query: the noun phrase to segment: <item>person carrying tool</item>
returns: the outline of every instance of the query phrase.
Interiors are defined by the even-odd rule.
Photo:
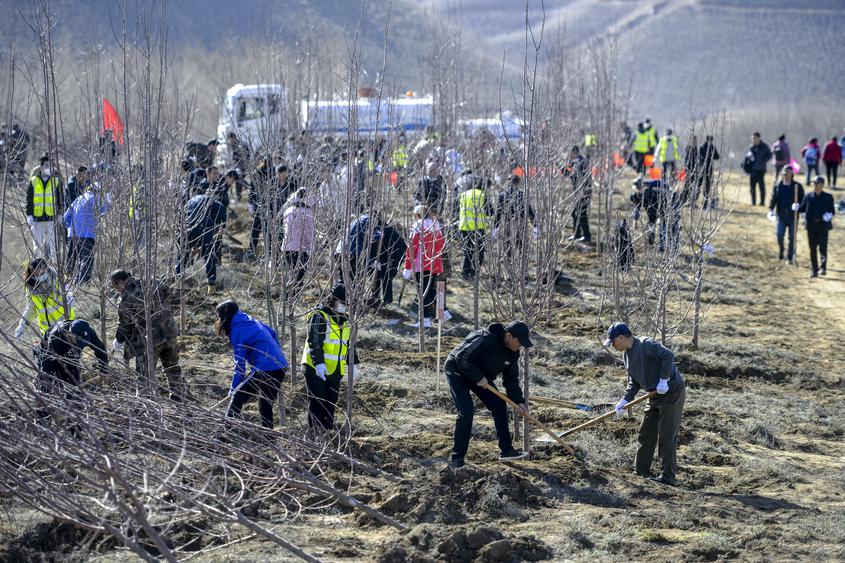
[[[280,346],[276,332],[270,327],[241,311],[236,301],[228,300],[217,305],[216,310],[217,320],[215,325],[218,336],[227,336],[232,346],[235,366],[229,394],[231,399],[227,413],[227,417],[240,417],[243,405],[253,397],[259,396],[259,411],[262,427],[273,429],[274,425],[273,406],[285,375],[288,363]],[[246,374],[246,363],[250,365],[250,373]]]
[[[309,399],[309,426],[312,432],[330,431],[334,430],[334,416],[339,393],[340,382],[349,369],[354,367],[349,365],[348,348],[350,333],[346,302],[346,290],[344,284],[337,284],[324,302],[324,306],[315,309],[309,316],[307,337],[301,361]],[[356,352],[353,364],[357,364],[358,360]]]
[[[520,321],[513,321],[505,326],[496,322],[487,328],[473,331],[448,354],[444,367],[444,372],[449,383],[453,400],[458,413],[454,433],[454,445],[449,464],[455,468],[463,467],[469,445],[475,408],[469,391],[475,394],[492,414],[501,452],[499,458],[502,462],[524,459],[528,454],[513,447],[508,421],[507,407],[505,401],[495,395],[490,389],[496,389],[494,379],[500,372],[507,395],[517,406],[521,415],[528,412],[519,382],[519,367],[520,349],[532,347],[528,326]]]
[[[640,389],[656,393],[648,402],[639,431],[638,440],[639,445],[635,460],[635,470],[637,474],[665,485],[675,486],[677,469],[676,456],[677,438],[686,396],[684,379],[675,365],[673,352],[653,339],[634,336],[626,324],[618,322],[609,327],[604,345],[623,353],[623,359],[627,372],[627,385],[624,395],[615,407],[617,416],[621,416],[629,402],[633,400]],[[655,447],[661,460],[661,474],[653,478],[651,470]]]
[[[812,270],[810,276],[814,278],[820,274],[824,276],[827,272],[827,259],[828,233],[833,227],[832,220],[835,214],[834,199],[832,195],[824,191],[824,178],[818,174],[813,181],[814,190],[804,195],[798,212],[804,214],[810,252]],[[818,255],[822,256],[820,266]]]
[[[775,186],[769,206],[768,216],[770,221],[776,222],[776,236],[779,247],[779,260],[784,260],[784,236],[788,233],[788,241],[786,259],[789,264],[793,263],[795,248],[795,242],[796,214],[804,197],[804,190],[802,185],[794,180],[793,168],[788,165],[783,168],[781,181]]]

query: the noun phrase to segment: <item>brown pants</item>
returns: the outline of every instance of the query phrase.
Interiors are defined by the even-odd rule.
[[[649,475],[651,471],[651,466],[656,446],[661,460],[661,474],[663,478],[671,483],[675,483],[677,468],[676,457],[677,437],[682,417],[683,408],[685,401],[685,384],[668,396],[659,396],[649,399],[649,403],[644,412],[638,438],[639,447],[636,454],[635,463],[636,472],[641,475]]]
[[[167,377],[171,399],[178,400],[184,398],[185,384],[179,364],[179,356],[178,339],[174,338],[156,346],[153,350],[154,355],[153,362],[154,369],[160,360]],[[136,371],[142,376],[142,380],[146,382],[154,381],[154,377],[147,373],[148,363],[146,354],[144,353],[136,357]]]

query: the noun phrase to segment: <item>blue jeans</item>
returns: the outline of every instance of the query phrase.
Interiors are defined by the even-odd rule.
[[[75,284],[81,284],[87,283],[91,278],[93,266],[95,238],[85,238],[73,237],[69,239],[68,256],[68,267],[71,272],[76,272]]]
[[[217,258],[215,240],[215,236],[213,226],[206,225],[190,231],[187,236],[187,249],[181,252],[181,257],[177,263],[176,272],[178,276],[183,269],[188,267],[191,261],[191,253],[194,248],[199,248],[201,256],[204,262],[207,282],[210,286],[216,284],[216,274]]]
[[[776,230],[776,234],[779,247],[779,255],[780,259],[783,259],[784,253],[784,237],[788,229],[789,232],[789,239],[788,244],[787,259],[791,260],[794,256],[794,249],[795,237],[794,222],[791,218],[787,221],[779,217],[777,221]]]

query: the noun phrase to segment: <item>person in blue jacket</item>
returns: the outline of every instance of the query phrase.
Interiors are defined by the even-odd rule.
[[[276,332],[271,328],[240,310],[238,304],[231,299],[219,304],[216,308],[217,317],[216,326],[218,335],[228,336],[232,345],[234,358],[234,371],[230,391],[231,400],[227,414],[230,417],[240,416],[243,405],[253,397],[259,396],[259,410],[262,426],[269,429],[274,427],[273,405],[285,375],[288,363],[280,346]],[[250,364],[250,372],[246,373],[246,364]]]
[[[68,274],[76,273],[75,284],[84,284],[91,280],[94,256],[94,250],[100,218],[108,213],[112,200],[110,193],[102,197],[99,183],[88,184],[85,191],[75,198],[64,213],[64,219],[68,234],[68,253],[67,260]]]

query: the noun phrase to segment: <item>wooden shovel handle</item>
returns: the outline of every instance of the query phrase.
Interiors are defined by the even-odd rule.
[[[561,438],[593,426],[606,419],[616,415],[615,410],[614,410],[605,414],[592,419],[573,428],[557,435]],[[627,404],[625,408],[632,407],[658,394],[653,391],[636,399]]]
[[[575,452],[573,448],[567,444],[550,429],[544,424],[531,415],[527,411],[524,415],[532,424],[541,428],[559,444],[568,453],[574,456]],[[492,386],[488,386],[487,389],[511,406],[518,409],[518,405],[505,394],[499,391]]]

